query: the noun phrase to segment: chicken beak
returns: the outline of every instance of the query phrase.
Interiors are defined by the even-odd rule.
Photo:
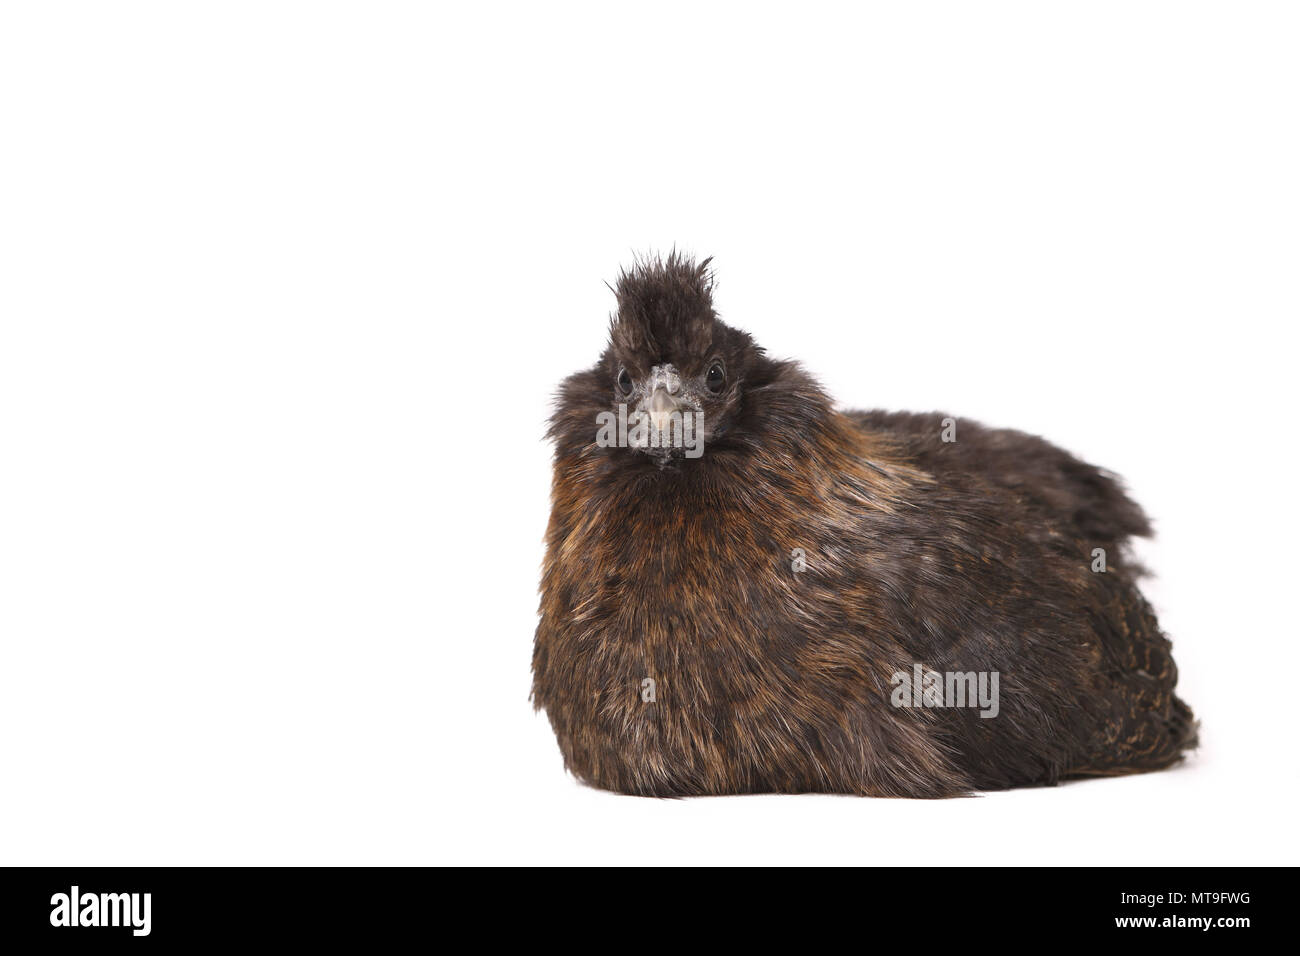
[[[680,408],[678,401],[662,386],[658,386],[655,390],[648,403],[647,408],[653,427],[661,434],[667,434],[670,427],[672,413]]]

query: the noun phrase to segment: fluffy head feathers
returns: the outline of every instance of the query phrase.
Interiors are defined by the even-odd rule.
[[[713,308],[712,295],[714,282],[708,258],[698,263],[674,250],[666,259],[655,257],[639,261],[629,270],[621,271],[615,288],[618,310],[611,324],[611,344],[617,352],[638,354],[657,363],[672,361],[685,364],[689,357],[701,362],[707,360],[720,324]]]

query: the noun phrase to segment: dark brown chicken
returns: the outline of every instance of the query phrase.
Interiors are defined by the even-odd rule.
[[[1035,437],[933,414],[843,413],[796,363],[769,359],[747,334],[721,323],[713,310],[708,265],[673,255],[621,275],[608,346],[595,366],[564,381],[550,431],[555,444],[553,498],[533,663],[535,704],[547,712],[569,769],[589,784],[627,793],[664,796],[766,792],[931,797],[1168,767],[1196,742],[1192,712],[1175,694],[1176,670],[1169,645],[1140,591],[1124,542],[1150,531],[1145,517],[1112,476]]]

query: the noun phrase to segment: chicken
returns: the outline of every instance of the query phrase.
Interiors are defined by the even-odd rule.
[[[933,797],[1167,768],[1196,744],[1196,723],[1175,692],[1176,667],[1125,548],[1130,536],[1150,534],[1148,522],[1114,477],[1029,434],[987,428],[940,413],[841,412],[799,364],[769,358],[750,336],[721,322],[713,309],[710,264],[675,254],[639,264],[619,277],[608,346],[594,366],[563,381],[549,433],[555,445],[552,505],[533,659],[533,702],[548,714],[569,771],[591,785],[629,794],[669,796],[771,792]]]

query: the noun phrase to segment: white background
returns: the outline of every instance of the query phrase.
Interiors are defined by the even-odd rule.
[[[1295,329],[1300,303],[1300,30],[1293,4],[1093,3],[609,4],[6,4],[0,26],[0,863],[23,864],[761,862],[1162,864],[1296,862]],[[618,265],[673,245],[716,259],[719,311],[777,355],[801,358],[845,406],[933,409],[1035,432],[1124,475],[1159,527],[1149,591],[1175,644],[1183,694],[1203,720],[1201,752],[1174,772],[932,803],[807,796],[654,801],[594,792],[566,777],[550,727],[527,701],[551,454],[542,437],[554,385],[601,351]]]

